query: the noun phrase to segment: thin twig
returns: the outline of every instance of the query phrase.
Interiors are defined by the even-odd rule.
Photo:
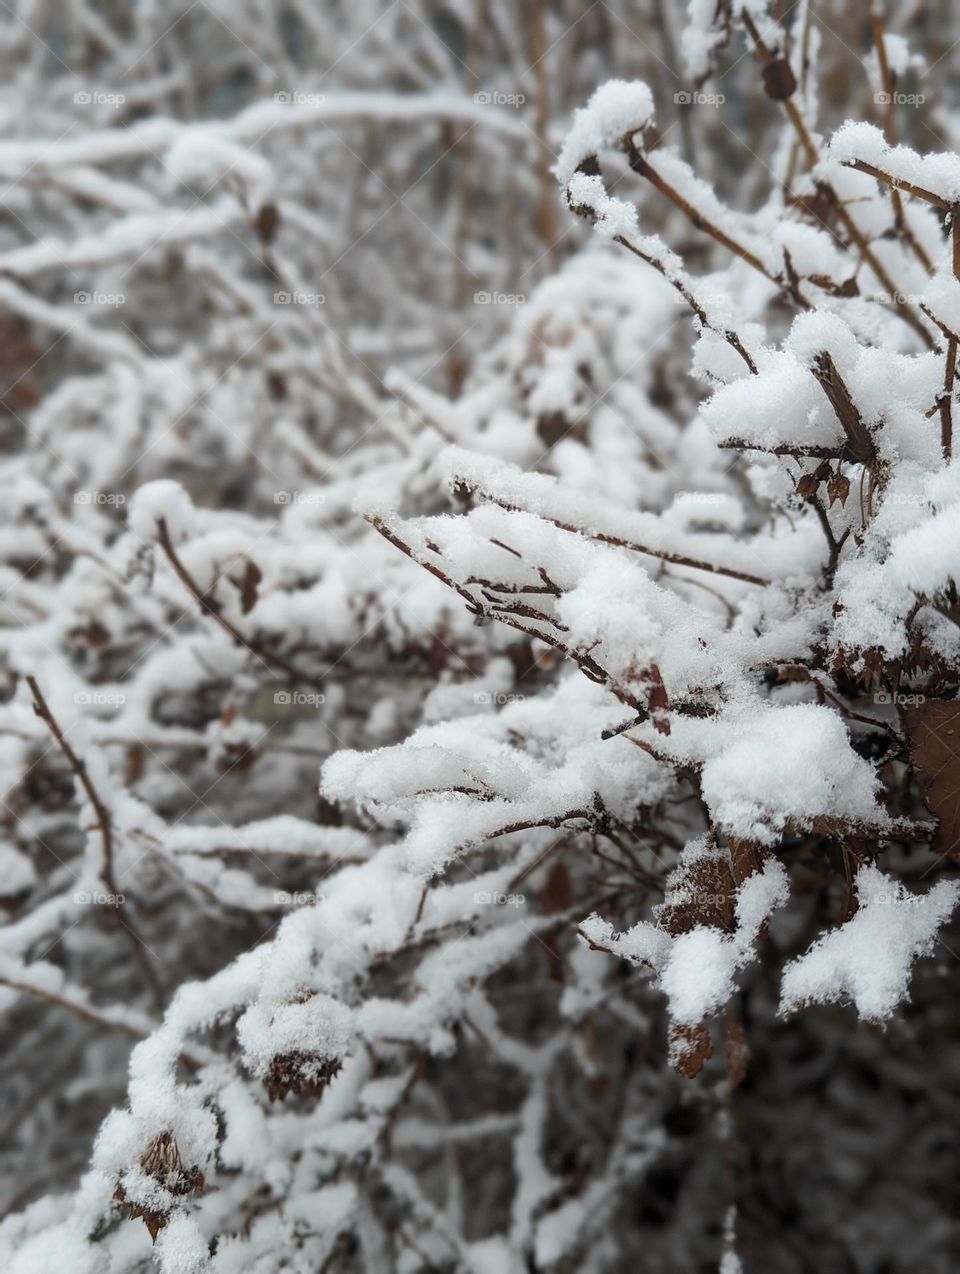
[[[192,595],[204,613],[214,619],[236,644],[246,650],[271,671],[278,668],[290,679],[316,688],[322,687],[322,683],[299,669],[278,653],[271,651],[255,639],[244,636],[228,618],[223,615],[219,604],[209,594],[204,592],[182,562],[174,547],[164,517],[157,518],[157,539],[178,578]]]
[[[52,712],[34,676],[28,673],[26,680],[32,695],[36,714],[45,722],[94,810],[102,846],[102,877],[108,893],[118,900],[119,895],[114,872],[114,843],[111,813],[90,777],[86,764],[77,754],[65,736],[56,718]],[[146,957],[146,945],[131,926],[117,915],[121,927],[126,935],[155,1000],[158,1004],[162,1002],[162,991],[155,972]]]

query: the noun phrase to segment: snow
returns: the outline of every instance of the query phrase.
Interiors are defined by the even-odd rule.
[[[881,129],[868,123],[847,122],[834,135],[825,153],[825,171],[829,171],[830,164],[862,161],[900,181],[933,193],[948,205],[960,201],[960,157],[947,152],[923,155],[905,145],[889,146]]]
[[[586,106],[577,110],[553,171],[562,187],[566,187],[584,160],[606,149],[620,145],[624,137],[640,132],[652,121],[654,110],[653,98],[648,86],[641,81],[610,80],[597,89]]]
[[[747,878],[738,891],[735,910],[736,927],[731,935],[711,925],[698,925],[686,932],[672,936],[644,921],[617,935],[609,924],[594,915],[579,926],[585,939],[639,965],[648,965],[655,971],[659,988],[666,995],[671,1019],[682,1027],[696,1026],[718,1011],[734,995],[736,974],[754,957],[754,947],[763,924],[771,912],[785,904],[790,894],[786,869],[776,859],[767,859],[761,871]],[[702,844],[695,842],[684,853],[688,859],[702,853]]]
[[[843,721],[825,706],[806,704],[765,710],[742,717],[732,740],[702,765],[701,788],[714,820],[730,834],[742,839],[775,845],[789,823],[809,829],[817,818],[837,818],[882,827],[890,821],[877,800],[878,782],[871,765],[853,750]]]
[[[209,1258],[208,1245],[195,1221],[183,1212],[173,1214],[158,1235],[155,1251],[161,1274],[199,1274],[208,1267]]]
[[[651,38],[585,12],[567,51],[552,8],[518,62],[508,5],[480,32],[470,5],[345,5],[244,6],[230,29],[199,5],[159,35],[154,7],[58,6],[58,41],[125,86],[124,102],[86,102],[21,22],[0,43],[7,219],[0,259],[6,421],[0,466],[0,766],[5,811],[0,972],[15,1117],[0,1168],[20,1200],[0,1226],[0,1268],[87,1274],[267,1274],[279,1268],[522,1270],[635,1266],[752,1268],[771,1234],[743,1231],[712,1170],[693,1175],[672,1213],[647,1170],[679,1149],[708,1166],[734,1133],[728,1099],[750,1050],[755,1083],[734,1100],[748,1120],[776,1095],[771,1147],[805,1163],[803,1139],[829,1122],[815,1219],[854,1265],[903,1261],[885,1226],[909,1230],[909,1260],[926,1269],[943,1228],[929,1155],[910,1156],[875,1198],[881,1222],[844,1227],[868,1144],[907,1147],[915,1131],[883,1091],[894,1071],[928,1124],[944,1076],[939,996],[902,1011],[917,958],[949,978],[948,924],[960,890],[951,861],[930,852],[929,780],[895,709],[922,696],[950,703],[959,677],[960,466],[944,395],[960,301],[944,204],[960,196],[960,159],[897,146],[857,119],[830,136],[824,123],[870,108],[880,62],[866,53],[867,90],[808,4],[676,5]],[[762,103],[745,15],[803,82],[787,113]],[[780,979],[784,1015],[818,1003],[852,1004],[868,1022],[901,1020],[887,1038],[840,1014],[771,1028],[764,1000]],[[947,98],[931,114],[893,114],[899,135],[921,144],[924,119],[951,145],[960,129]],[[850,163],[859,159],[937,196],[901,199]],[[884,36],[896,77],[919,68],[905,37]],[[679,1091],[669,1063],[690,1074],[712,1040],[713,1072]],[[728,108],[673,101],[674,92],[728,89]],[[548,216],[543,168],[554,151],[561,196]],[[809,1081],[833,1068],[839,1104],[817,1100]],[[665,1220],[634,1215],[651,1188]],[[645,66],[651,83],[601,80]],[[822,354],[840,379],[824,389]]]
[[[912,893],[900,882],[870,864],[859,868],[855,880],[858,908],[853,917],[838,928],[821,936],[806,953],[785,967],[781,990],[781,1012],[790,1012],[807,1003],[853,1002],[860,1016],[874,1022],[888,1019],[907,995],[914,960],[932,953],[939,929],[950,916],[960,898],[960,884],[942,880],[923,893]]]
[[[346,1007],[327,995],[313,995],[292,1003],[277,1003],[272,1008],[261,1002],[251,1006],[237,1023],[237,1036],[249,1065],[259,1074],[264,1074],[274,1056],[297,1052],[329,1058],[339,1058],[345,1052],[351,1037],[351,1015]]]
[[[170,479],[161,479],[140,487],[129,506],[128,523],[130,530],[142,540],[149,543],[157,539],[158,523],[163,520],[171,540],[175,545],[186,539],[196,524],[192,502],[181,484]]]

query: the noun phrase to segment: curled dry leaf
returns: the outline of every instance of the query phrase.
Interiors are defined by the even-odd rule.
[[[903,724],[909,739],[910,755],[917,781],[927,807],[940,821],[932,849],[940,855],[960,856],[960,701],[927,699],[920,703],[908,706],[903,710]]]

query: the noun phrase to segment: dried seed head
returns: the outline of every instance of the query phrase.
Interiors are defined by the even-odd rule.
[[[342,1069],[342,1060],[337,1057],[329,1057],[303,1052],[291,1052],[273,1057],[263,1081],[272,1102],[278,1099],[282,1100],[291,1091],[299,1097],[310,1097],[319,1095]]]
[[[184,1197],[202,1192],[205,1178],[197,1165],[184,1168],[178,1146],[172,1133],[165,1131],[157,1136],[150,1144],[140,1159],[140,1168],[159,1185],[173,1196]],[[170,1209],[140,1204],[128,1198],[123,1185],[118,1184],[113,1196],[131,1219],[142,1218],[154,1243],[159,1232],[167,1223]]]

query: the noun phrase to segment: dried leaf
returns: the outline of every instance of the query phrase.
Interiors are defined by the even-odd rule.
[[[740,1017],[732,1002],[726,1005],[725,1020],[725,1057],[728,1087],[731,1091],[740,1085],[747,1074],[751,1055],[749,1043]]]
[[[789,62],[786,58],[780,57],[764,65],[762,74],[764,90],[771,99],[777,101],[786,101],[795,93],[798,87],[796,77]]]
[[[261,206],[256,217],[255,226],[258,235],[264,243],[271,243],[275,237],[279,223],[279,213],[275,204],[267,202]]]
[[[673,1063],[679,1074],[686,1078],[692,1079],[698,1075],[706,1062],[713,1054],[714,1050],[708,1027],[704,1022],[693,1026],[675,1024],[671,1027],[670,1038],[670,1050]]]
[[[567,910],[573,905],[574,899],[573,887],[567,866],[558,858],[552,865],[540,893],[540,902],[543,913],[547,915],[559,914]]]
[[[849,479],[841,473],[836,473],[827,481],[827,493],[830,505],[837,501],[844,505],[850,493],[851,485]]]
[[[725,930],[729,928],[733,913],[735,886],[729,862],[726,856],[718,853],[702,856],[688,865],[679,880],[672,880],[664,902],[657,910],[658,924],[672,935],[686,933],[699,926],[710,926]]]
[[[960,857],[960,701],[927,699],[922,703],[905,707],[902,715],[904,727],[910,741],[910,755],[917,781],[927,806],[940,822],[933,846],[935,853]]]
[[[248,558],[242,578],[231,580],[240,591],[241,608],[243,613],[247,614],[256,605],[258,598],[258,588],[262,578],[262,572],[255,562]]]

